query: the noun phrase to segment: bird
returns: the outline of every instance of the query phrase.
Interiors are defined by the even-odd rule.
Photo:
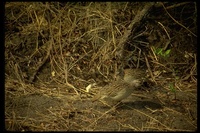
[[[143,82],[142,77],[145,77],[145,72],[139,69],[125,69],[123,72],[123,76],[116,81],[112,82],[111,84],[104,87],[102,89],[94,98],[93,101],[99,100],[102,101],[106,102],[108,105],[112,105],[117,103],[121,101],[126,98],[133,93],[135,89],[141,86]]]
[[[102,100],[110,104],[114,103],[114,104],[121,101],[122,100],[128,97],[133,92],[135,88],[139,87],[141,85],[141,81],[137,80],[134,80],[130,83],[127,82],[123,80],[119,81],[113,83],[109,86],[107,88],[103,88],[106,90],[104,91],[102,91],[100,95],[100,100]]]

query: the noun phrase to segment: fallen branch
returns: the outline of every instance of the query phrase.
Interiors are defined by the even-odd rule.
[[[149,2],[151,3],[147,3],[141,11],[139,11],[133,20],[124,33],[124,34],[119,41],[119,48],[121,48],[120,52],[121,54],[119,55],[123,55],[119,58],[122,58],[119,60],[124,60],[124,46],[127,41],[128,40],[130,35],[133,34],[134,34],[135,30],[134,31],[135,28],[136,29],[135,27],[139,27],[141,20],[147,15],[150,10],[153,5],[154,7],[155,2]],[[134,28],[134,29],[133,29],[133,26]]]

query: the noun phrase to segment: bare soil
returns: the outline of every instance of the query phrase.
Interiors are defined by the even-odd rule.
[[[31,130],[42,131],[40,130],[51,131],[53,130],[58,131],[193,131],[197,129],[197,98],[196,85],[194,84],[183,82],[187,88],[187,90],[176,91],[175,93],[165,89],[165,85],[148,87],[148,88],[143,86],[126,99],[116,105],[117,106],[109,107],[100,101],[92,102],[87,93],[83,93],[80,97],[73,94],[68,94],[65,92],[60,92],[60,94],[52,92],[52,95],[39,93],[26,94],[22,96],[18,96],[13,97],[12,94],[6,94],[6,116],[13,117],[22,121],[14,121],[7,118],[6,121],[6,128],[9,129],[11,128],[17,130]],[[37,86],[32,89],[39,89]]]

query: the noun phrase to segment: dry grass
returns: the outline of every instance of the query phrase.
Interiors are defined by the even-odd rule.
[[[131,110],[141,115],[141,119],[146,119],[145,123],[134,124],[133,120],[116,118],[111,114],[117,111],[112,108],[108,111],[93,108],[94,103],[84,101],[92,97],[92,93],[86,93],[85,88],[90,84],[96,83],[101,86],[114,80],[117,72],[123,68],[134,68],[139,67],[147,70],[149,75],[149,79],[153,85],[167,86],[165,90],[172,92],[169,87],[169,83],[173,85],[174,89],[178,92],[192,92],[196,90],[197,78],[196,80],[197,73],[196,44],[197,46],[196,33],[197,29],[196,20],[197,8],[196,3],[171,3],[157,4],[153,10],[147,17],[147,19],[134,28],[135,33],[130,35],[123,47],[118,45],[129,25],[133,20],[136,14],[143,8],[146,3],[135,2],[131,3],[127,2],[67,2],[63,3],[53,2],[6,2],[5,7],[5,82],[6,102],[5,115],[6,130],[13,130],[24,131],[28,130],[37,131],[67,131],[100,130],[102,125],[111,121],[110,127],[101,130],[109,130],[160,131],[181,131],[163,121],[150,113],[131,108]],[[170,57],[164,58],[157,50],[162,47],[164,51],[171,49]],[[188,130],[196,129],[196,120],[191,125],[194,127]],[[121,50],[125,50],[123,60],[121,60]],[[33,104],[35,98],[41,99],[39,103]],[[165,110],[161,113],[163,117],[168,111]],[[165,96],[159,94],[160,99]],[[83,101],[86,105],[81,105]]]

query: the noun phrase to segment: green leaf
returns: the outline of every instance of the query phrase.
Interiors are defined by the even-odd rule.
[[[175,89],[173,84],[171,83],[170,82],[169,87],[172,92],[176,92],[176,89]]]
[[[167,57],[168,57],[171,51],[171,49],[170,49],[166,51],[165,50],[164,56]]]
[[[157,50],[157,54],[159,55],[163,55],[162,54],[163,49],[162,48],[158,48]]]

